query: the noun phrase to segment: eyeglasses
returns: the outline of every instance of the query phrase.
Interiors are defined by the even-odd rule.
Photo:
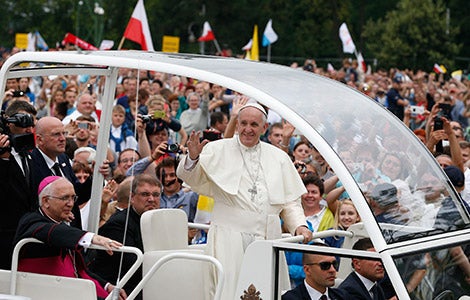
[[[134,158],[124,158],[126,159],[122,159],[118,162],[123,163],[131,162],[133,163],[137,160]]]
[[[73,201],[71,202],[76,202],[78,198],[78,196],[76,195],[68,195],[60,197],[53,196],[51,195],[47,195],[47,197],[52,198],[53,198],[66,202]]]
[[[58,138],[62,136],[66,137],[69,134],[65,131],[61,131],[63,132],[59,132],[46,134],[44,135],[48,135],[54,138]]]
[[[326,271],[330,269],[332,265],[337,271],[339,265],[338,261],[334,260],[336,261],[328,262],[312,263],[308,263],[304,265],[319,265],[321,270]]]
[[[146,192],[138,192],[140,193],[135,193],[138,195],[142,197],[147,198],[151,196],[154,198],[156,198],[160,197],[160,192],[152,192],[154,193]]]

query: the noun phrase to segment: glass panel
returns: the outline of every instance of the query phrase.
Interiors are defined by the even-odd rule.
[[[440,296],[438,299],[458,299],[465,295],[470,296],[470,285],[468,279],[470,276],[470,266],[469,262],[470,250],[470,244],[467,244],[460,246],[445,248],[415,255],[411,255],[394,259],[395,262],[402,278],[414,290],[410,293],[411,299],[436,299]]]
[[[466,227],[469,222],[468,215],[463,204],[452,191],[449,183],[434,159],[420,141],[393,115],[373,100],[346,86],[338,85],[327,79],[319,78],[310,85],[302,87],[302,96],[283,99],[287,105],[304,118],[325,140],[333,148],[350,172],[360,188],[369,200],[371,209],[384,234],[385,239],[389,243],[413,238],[417,235],[431,235],[450,230],[455,230]],[[312,141],[313,145],[320,141]]]

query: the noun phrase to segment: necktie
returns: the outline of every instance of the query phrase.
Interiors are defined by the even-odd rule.
[[[24,152],[20,153],[19,153],[21,160],[22,166],[26,181],[28,186],[30,185],[30,172],[28,164],[26,159],[27,153],[22,153]]]
[[[324,294],[318,299],[321,300],[326,300],[329,298]]]
[[[377,299],[377,286],[375,283],[371,288],[370,291],[372,300],[373,299]]]
[[[58,176],[62,177],[62,174],[60,170],[59,164],[57,162],[53,165],[52,169],[56,176]]]

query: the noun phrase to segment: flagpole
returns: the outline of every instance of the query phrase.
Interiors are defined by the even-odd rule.
[[[125,40],[125,39],[124,35],[121,40],[117,49],[118,50],[120,50],[122,47]]]
[[[218,39],[214,39],[214,43],[216,47],[217,51],[217,53],[221,54],[221,52],[222,52],[217,40]]]
[[[271,62],[271,44],[268,44],[267,55],[267,62]]]

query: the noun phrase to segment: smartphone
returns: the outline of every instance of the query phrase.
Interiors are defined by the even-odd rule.
[[[424,107],[420,106],[410,106],[411,112],[412,114],[421,115],[423,114],[425,110]]]
[[[206,139],[210,141],[213,141],[218,140],[222,138],[221,133],[215,131],[209,130],[204,130],[203,133],[202,140]]]
[[[165,117],[166,117],[166,113],[164,111],[158,110],[154,112],[153,117],[155,119],[161,119]]]
[[[433,131],[440,130],[444,129],[443,128],[443,120],[439,117],[435,117],[434,122],[434,124]]]
[[[77,126],[78,126],[78,129],[88,129],[88,126],[89,124],[85,122],[79,122]]]

